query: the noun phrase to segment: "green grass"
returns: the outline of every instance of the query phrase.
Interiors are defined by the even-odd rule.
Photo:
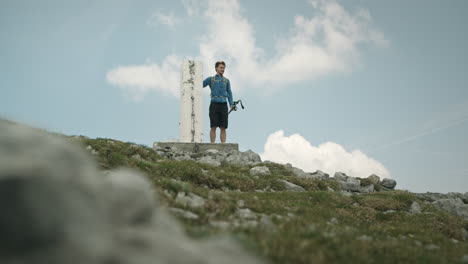
[[[89,145],[99,153],[95,157],[101,169],[111,169],[123,166],[135,168],[145,173],[160,194],[161,203],[166,206],[176,207],[191,211],[200,217],[195,220],[180,219],[189,235],[198,238],[208,237],[226,232],[242,243],[245,247],[273,263],[458,263],[462,256],[468,253],[468,242],[463,241],[462,228],[468,229],[468,221],[441,211],[431,205],[420,200],[412,193],[398,190],[358,195],[346,196],[328,189],[340,190],[340,186],[332,180],[317,180],[297,178],[281,165],[272,163],[264,163],[271,170],[271,175],[254,177],[249,174],[250,167],[224,165],[217,167],[190,161],[175,161],[163,159],[148,147],[106,139],[92,139],[80,138],[84,147]],[[223,230],[209,224],[213,221],[224,221],[232,223],[239,220],[235,215],[240,200],[260,218],[267,215],[273,224],[254,227],[239,226]],[[192,192],[207,200],[202,208],[186,208],[174,202],[174,198],[178,192]],[[283,179],[303,187],[307,192],[287,192],[279,179]],[[410,214],[408,211],[413,201],[417,201],[424,211],[420,214]],[[429,250],[425,247],[431,244],[437,245],[439,249]],[[373,239],[371,241],[359,240],[364,235]],[[142,159],[133,158],[137,153]],[[363,179],[362,185],[370,184]],[[457,239],[459,243],[454,243],[451,239]]]

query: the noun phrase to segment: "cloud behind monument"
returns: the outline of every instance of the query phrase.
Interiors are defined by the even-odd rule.
[[[239,0],[221,1],[208,0],[196,5],[188,0],[183,2],[188,16],[205,22],[206,34],[194,41],[187,41],[187,43],[196,43],[199,47],[199,54],[195,59],[200,60],[204,63],[205,73],[212,69],[212,63],[222,57],[227,63],[230,77],[236,84],[240,93],[247,82],[251,88],[260,89],[281,89],[292,83],[310,80],[329,73],[349,71],[360,64],[361,46],[367,44],[381,46],[385,46],[389,43],[385,38],[383,33],[374,27],[370,13],[364,9],[351,13],[335,1],[310,1],[310,17],[296,15],[292,17],[294,24],[289,31],[276,41],[276,49],[274,54],[267,54],[262,48],[257,45],[254,27],[246,16]],[[140,65],[122,66],[109,70],[107,74],[107,80],[110,84],[122,88],[135,99],[140,99],[146,92],[155,91],[171,94],[178,97],[180,68],[181,60],[173,60],[183,55],[170,54],[162,62],[148,63]],[[255,79],[250,77],[255,72]],[[272,31],[271,35],[279,35]]]

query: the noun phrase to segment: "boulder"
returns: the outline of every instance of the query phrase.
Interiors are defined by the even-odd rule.
[[[342,181],[340,180],[338,181],[340,184],[343,190],[348,191],[354,192],[358,192],[361,190],[360,181],[359,179],[351,177],[348,177],[346,181]]]
[[[422,212],[422,210],[419,204],[415,201],[414,200],[410,207],[409,212],[412,214],[418,214]]]
[[[397,184],[395,180],[386,178],[385,178],[381,181],[381,185],[386,188],[390,189],[394,189],[396,185]]]
[[[205,204],[205,200],[201,197],[192,193],[185,194],[187,193],[184,192],[179,192],[176,197],[175,202],[184,206],[195,207],[201,207]]]
[[[349,176],[348,176],[344,173],[340,172],[336,172],[334,175],[334,179],[339,181],[343,181],[346,182],[346,181]]]
[[[329,178],[329,174],[323,172],[319,170],[316,170],[316,171],[310,174],[312,178],[320,179],[322,180],[327,179]]]
[[[258,166],[250,169],[250,175],[254,176],[258,176],[269,175],[271,174],[269,168],[265,166]]]
[[[366,178],[370,181],[368,182],[370,182],[375,185],[376,183],[377,185],[380,181],[380,177],[374,174],[371,175]]]
[[[306,190],[302,187],[292,183],[285,180],[280,179],[278,181],[283,183],[287,191],[301,192],[305,192]]]
[[[445,211],[462,217],[468,220],[468,205],[464,204],[462,200],[459,198],[454,199],[448,198],[450,199],[441,199],[434,202],[433,203],[435,206]]]

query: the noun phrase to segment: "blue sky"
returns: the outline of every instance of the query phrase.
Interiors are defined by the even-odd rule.
[[[405,1],[275,1],[210,0],[154,1],[107,0],[95,1],[7,1],[0,1],[0,116],[65,134],[113,138],[147,145],[178,137],[179,107],[178,96],[180,63],[185,59],[196,59],[204,62],[204,77],[214,74],[213,63],[220,59],[227,61],[226,75],[231,81],[235,99],[242,99],[247,109],[236,111],[230,118],[227,142],[238,142],[241,150],[252,149],[263,157],[280,162],[289,162],[308,171],[319,169],[332,174],[336,171],[343,171],[353,176],[365,177],[373,173],[397,179],[398,188],[418,192],[468,192],[468,52],[468,35],[466,31],[468,2],[462,0],[444,1],[425,0]],[[208,91],[205,91],[205,124],[208,124]],[[208,141],[208,125],[205,131],[205,141]]]

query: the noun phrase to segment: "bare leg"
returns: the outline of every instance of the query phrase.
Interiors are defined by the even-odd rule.
[[[226,129],[224,127],[220,127],[220,131],[221,129],[220,135],[221,143],[225,143],[226,141]]]
[[[211,127],[210,135],[210,139],[211,143],[215,143],[216,135],[216,127]]]

